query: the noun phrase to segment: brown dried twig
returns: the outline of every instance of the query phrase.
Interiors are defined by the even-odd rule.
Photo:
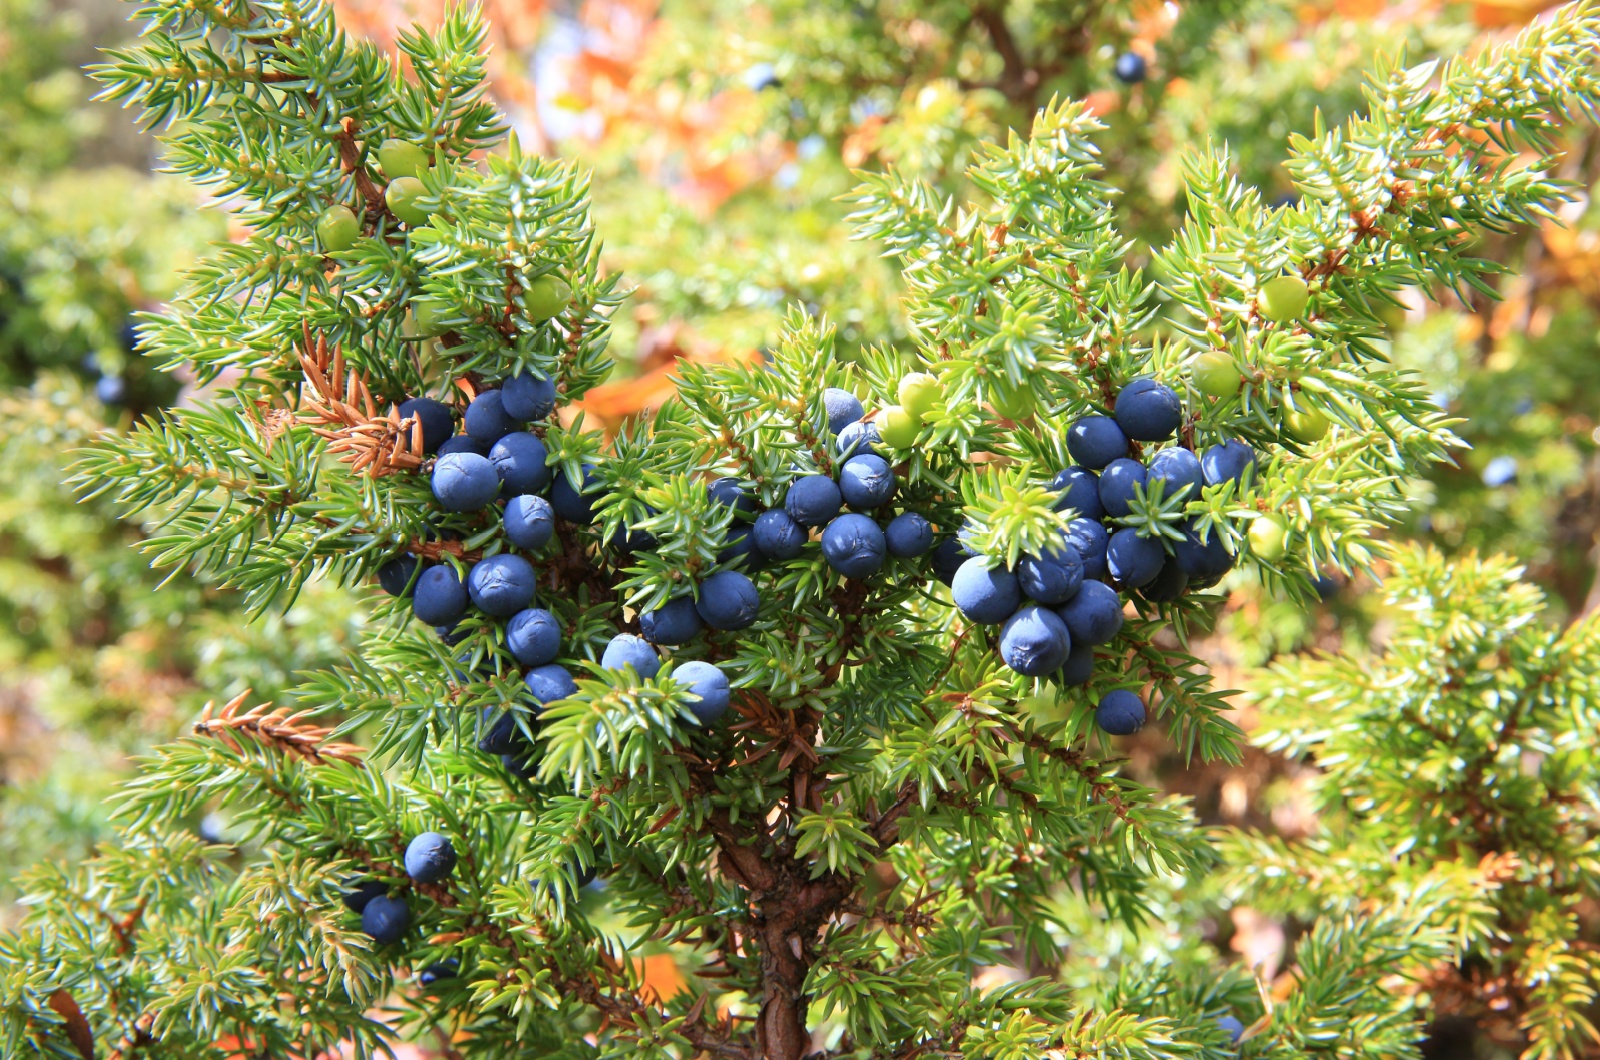
[[[240,714],[240,709],[250,693],[248,689],[222,707],[220,712],[213,716],[213,704],[208,702],[193,729],[196,734],[217,738],[235,751],[240,751],[237,736],[247,734],[259,742],[276,746],[314,765],[319,765],[336,760],[360,766],[364,749],[348,743],[323,744],[333,730],[304,723],[305,711],[289,714],[262,703]]]
[[[311,395],[302,388],[302,413],[324,425],[313,428],[319,436],[332,440],[329,449],[351,464],[353,470],[377,477],[399,470],[416,470],[424,461],[422,426],[419,417],[401,417],[396,406],[382,415],[359,371],[348,370],[339,345],[329,347],[325,336],[313,337],[307,324],[299,357]]]

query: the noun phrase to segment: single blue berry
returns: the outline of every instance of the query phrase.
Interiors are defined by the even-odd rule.
[[[541,493],[549,484],[551,477],[547,461],[547,450],[542,441],[534,434],[520,431],[507,434],[492,446],[489,457],[503,485],[501,493],[506,497]]]
[[[723,570],[715,573],[700,583],[696,608],[703,622],[712,629],[729,631],[747,628],[755,622],[760,609],[760,597],[754,584],[746,575],[737,571]]]
[[[1025,594],[1036,602],[1049,605],[1058,605],[1065,602],[1078,592],[1083,580],[1083,563],[1075,547],[1063,541],[1059,548],[1041,555],[1023,554],[1020,559],[1016,571],[1020,587]]]
[[[429,965],[420,972],[417,979],[419,985],[426,987],[431,986],[440,981],[457,977],[459,970],[459,960],[455,958],[451,958]]]
[[[575,694],[577,687],[569,671],[558,664],[550,663],[530,669],[524,677],[524,683],[533,699],[540,705],[547,705]]]
[[[1167,557],[1154,579],[1140,589],[1141,595],[1147,600],[1154,603],[1170,603],[1180,598],[1188,588],[1189,578],[1175,557]]]
[[[1150,442],[1166,440],[1175,433],[1182,421],[1182,406],[1178,395],[1172,388],[1149,377],[1141,377],[1126,384],[1118,394],[1115,406],[1115,417],[1124,434],[1130,439]]]
[[[529,372],[525,372],[504,380],[500,388],[502,407],[507,415],[520,422],[529,422],[546,419],[554,410],[558,398],[554,381],[547,377]]]
[[[436,636],[449,647],[460,643],[469,635],[470,631],[458,629],[459,622],[450,623],[433,626]]]
[[[413,594],[413,610],[418,619],[431,626],[451,626],[465,614],[469,601],[468,591],[454,567],[447,564],[439,564],[424,571],[417,579]]]
[[[764,565],[765,555],[758,549],[752,527],[737,527],[729,530],[725,538],[725,546],[718,552],[717,559],[718,564],[737,565],[746,572],[755,572]]]
[[[1086,581],[1072,600],[1058,608],[1057,612],[1067,626],[1074,644],[1097,645],[1108,643],[1117,635],[1123,623],[1123,602],[1115,590],[1100,581]]]
[[[486,614],[500,618],[508,618],[528,607],[535,599],[537,575],[531,563],[519,556],[507,554],[500,554],[483,559],[470,569],[467,580],[467,586],[473,604]]]
[[[1185,537],[1174,545],[1173,550],[1175,562],[1191,582],[1201,586],[1213,584],[1231,569],[1235,562],[1235,557],[1228,552],[1217,527],[1211,527],[1204,540],[1192,521],[1184,525]]]
[[[899,558],[914,558],[925,554],[933,547],[934,527],[924,516],[916,512],[908,511],[901,513],[889,522],[885,530],[886,547],[889,554]]]
[[[410,554],[404,553],[389,560],[379,567],[377,575],[381,588],[391,597],[403,597],[411,594],[412,582],[418,566],[418,560]]]
[[[438,447],[437,456],[442,457],[458,453],[470,453],[486,457],[491,447],[466,434],[461,434],[450,437]]]
[[[454,417],[450,406],[430,398],[419,397],[409,399],[400,404],[398,411],[402,418],[414,417],[420,422],[423,433],[423,453],[434,453],[451,438],[454,427]]]
[[[560,652],[562,633],[559,622],[550,611],[539,608],[528,608],[514,614],[507,624],[505,636],[507,649],[518,663],[527,666],[539,666],[553,661]]]
[[[1231,480],[1243,483],[1246,475],[1252,473],[1257,465],[1257,455],[1251,446],[1236,439],[1231,439],[1205,450],[1200,460],[1205,482],[1214,485]]]
[[[1079,517],[1094,520],[1102,519],[1105,513],[1098,494],[1099,480],[1096,474],[1084,467],[1074,466],[1059,472],[1051,482],[1051,488],[1058,491],[1059,497],[1052,509],[1059,512],[1071,510]]]
[[[1108,544],[1106,561],[1109,574],[1119,583],[1130,588],[1137,588],[1150,584],[1160,572],[1166,560],[1166,553],[1158,539],[1141,536],[1135,528],[1127,527],[1113,533]]]
[[[1116,736],[1130,736],[1141,730],[1146,720],[1146,710],[1144,704],[1137,695],[1130,691],[1118,689],[1107,694],[1100,702],[1096,709],[1095,718],[1097,725],[1108,734]]]
[[[1164,482],[1163,499],[1168,500],[1178,497],[1193,500],[1198,496],[1203,477],[1201,463],[1191,450],[1177,445],[1160,450],[1152,457],[1148,466],[1147,481],[1151,486],[1158,481]]]
[[[601,667],[608,670],[620,671],[631,666],[642,679],[648,680],[656,676],[660,669],[661,661],[654,648],[641,637],[626,633],[616,635],[607,645],[602,655]]]
[[[956,574],[964,563],[975,555],[958,537],[949,537],[940,542],[935,548],[931,557],[936,579],[947,585],[951,585]]]
[[[866,413],[860,400],[852,392],[838,388],[828,388],[824,394],[824,404],[829,430],[836,435],[850,424],[860,421]]]
[[[599,498],[599,494],[591,491],[599,481],[593,465],[583,465],[581,487],[574,485],[565,472],[554,475],[549,494],[550,502],[555,514],[567,522],[582,525],[590,525],[594,519],[594,504]]]
[[[706,489],[712,504],[733,508],[738,513],[753,514],[759,510],[757,499],[738,479],[731,477],[721,477],[711,482]]]
[[[862,420],[847,425],[837,436],[835,450],[840,460],[845,460],[855,455],[862,454],[882,455],[881,445],[882,441],[879,429],[875,423]]]
[[[1105,467],[1114,460],[1127,456],[1129,449],[1128,438],[1115,420],[1100,415],[1088,415],[1080,418],[1069,427],[1067,435],[1068,451],[1077,464],[1088,470],[1096,471]]]
[[[517,712],[509,709],[496,714],[493,708],[486,707],[481,710],[479,717],[481,735],[477,743],[478,751],[487,754],[500,755],[510,753],[524,740],[517,723]]]
[[[538,757],[534,749],[527,749],[501,755],[500,760],[503,768],[513,775],[525,780],[531,778],[537,770]]]
[[[1021,608],[1007,620],[1002,628],[999,645],[1002,661],[1014,671],[1024,676],[1037,677],[1047,675],[1060,669],[1067,659],[1071,646],[1070,632],[1059,616],[1046,608],[1030,605]]]
[[[1147,469],[1137,461],[1127,458],[1121,458],[1108,465],[1102,473],[1099,482],[1099,494],[1102,505],[1108,517],[1119,518],[1130,514],[1132,501],[1136,494],[1137,487],[1143,486],[1147,480]]]
[[[838,487],[830,477],[822,475],[806,475],[795,480],[789,485],[784,504],[785,510],[794,521],[803,527],[818,527],[826,524],[839,514],[842,502],[842,496]]]
[[[708,662],[690,661],[674,669],[671,676],[676,681],[687,688],[689,695],[686,705],[702,726],[710,727],[723,717],[730,705],[731,695],[729,679],[720,668]]]
[[[347,885],[354,882],[354,886],[344,891],[342,898],[343,904],[354,913],[361,913],[372,899],[386,893],[386,885],[377,880],[365,880],[363,881],[347,881]]]
[[[361,914],[363,932],[380,944],[391,944],[399,941],[404,935],[410,924],[410,909],[403,898],[392,898],[387,895],[377,895],[366,904]]]
[[[1116,78],[1126,84],[1136,84],[1144,81],[1147,76],[1147,62],[1138,52],[1129,51],[1121,54],[1116,60],[1113,71]]]
[[[1022,593],[1016,577],[1013,573],[1002,568],[990,569],[985,557],[978,556],[964,562],[955,574],[951,584],[952,597],[956,605],[969,620],[981,624],[998,624],[1010,617],[1021,606]]]
[[[620,524],[607,540],[607,546],[616,551],[627,554],[636,554],[655,550],[659,543],[653,534],[643,529],[632,529]]]
[[[1109,536],[1104,526],[1098,521],[1079,517],[1068,524],[1066,540],[1078,552],[1086,580],[1097,580],[1103,578],[1107,572],[1105,559]]]
[[[1317,593],[1320,600],[1326,602],[1338,593],[1340,582],[1331,576],[1320,573],[1312,577],[1311,582],[1313,588]]]
[[[492,445],[506,435],[518,429],[518,422],[507,413],[503,406],[502,396],[500,390],[485,390],[473,399],[464,413],[463,424],[467,433],[482,444]]]
[[[486,457],[470,452],[455,452],[440,457],[436,460],[431,476],[432,492],[442,507],[452,512],[471,512],[481,510],[489,505],[499,492],[501,484],[493,466]]]
[[[694,639],[703,630],[703,624],[692,597],[682,597],[667,601],[660,608],[640,613],[640,628],[642,636],[651,643],[671,646],[684,644]]]
[[[424,832],[413,838],[407,846],[404,856],[404,865],[407,875],[415,882],[423,884],[437,883],[450,875],[457,863],[457,854],[449,839],[438,832]]]
[[[882,457],[868,453],[852,457],[844,462],[839,471],[839,488],[844,503],[857,510],[873,510],[888,502],[895,492],[896,478],[890,466]]]
[[[119,405],[125,400],[127,393],[126,382],[120,375],[103,375],[97,380],[95,390],[97,399],[103,404],[109,406]]]
[[[753,529],[753,540],[757,549],[768,559],[783,561],[793,559],[800,555],[807,541],[807,532],[784,509],[773,509],[762,513],[756,520]]]
[[[1055,680],[1065,686],[1080,686],[1086,684],[1092,679],[1095,661],[1092,644],[1073,642],[1070,650]]]
[[[1217,1016],[1216,1023],[1221,1030],[1229,1035],[1231,1044],[1237,1044],[1241,1041],[1245,1028],[1241,1021],[1231,1015]]]
[[[851,513],[840,516],[829,523],[821,536],[821,547],[825,559],[834,570],[849,578],[863,579],[877,572],[883,565],[886,553],[886,543],[884,533],[873,520],[865,515]]]
[[[1510,485],[1516,481],[1518,474],[1518,462],[1515,457],[1502,454],[1494,457],[1486,464],[1481,474],[1481,480],[1488,488],[1497,489]]]
[[[506,538],[514,545],[525,550],[533,551],[541,548],[550,541],[554,533],[554,511],[549,501],[539,496],[527,494],[513,497],[507,501],[503,516],[503,527]]]

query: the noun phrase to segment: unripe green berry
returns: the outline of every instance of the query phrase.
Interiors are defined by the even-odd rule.
[[[432,337],[442,335],[449,327],[443,322],[448,313],[448,308],[442,301],[432,298],[418,298],[412,302],[412,310],[418,333],[423,336]]]
[[[385,191],[385,201],[391,213],[410,227],[425,226],[428,222],[431,216],[418,205],[418,200],[426,194],[426,189],[420,180],[414,177],[400,177],[390,181]]]
[[[315,227],[317,239],[324,252],[335,253],[350,249],[361,235],[361,223],[352,210],[341,204],[331,205],[319,215]]]
[[[1274,514],[1266,514],[1253,519],[1248,534],[1251,550],[1258,558],[1268,562],[1275,562],[1283,557],[1287,549],[1288,530],[1281,517]]]
[[[918,422],[901,406],[887,406],[879,414],[876,421],[881,439],[885,444],[897,449],[910,449],[915,443],[919,433]]]
[[[383,141],[377,151],[378,161],[385,175],[390,181],[402,177],[416,178],[429,164],[430,160],[428,154],[421,146],[405,141],[391,138]]]
[[[938,379],[928,373],[914,372],[906,375],[898,382],[897,395],[904,411],[920,424],[943,399],[943,389]]]
[[[1329,432],[1330,422],[1324,414],[1308,407],[1297,410],[1288,412],[1285,417],[1285,426],[1291,436],[1303,443],[1309,444],[1320,440]]]
[[[1025,388],[1013,389],[1001,389],[997,387],[991,393],[991,405],[998,414],[1007,419],[1017,421],[1025,419],[1033,413],[1035,404],[1032,392]]]
[[[1297,320],[1304,314],[1308,301],[1308,284],[1299,275],[1283,275],[1268,281],[1262,285],[1257,301],[1258,308],[1262,316],[1277,323],[1287,323]]]
[[[1192,377],[1195,386],[1201,393],[1218,398],[1226,398],[1234,396],[1240,388],[1242,377],[1231,356],[1218,352],[1211,352],[1198,357],[1194,364]]]
[[[545,274],[531,281],[522,296],[523,306],[529,317],[537,322],[544,322],[557,316],[569,306],[574,295],[568,284],[553,274]]]

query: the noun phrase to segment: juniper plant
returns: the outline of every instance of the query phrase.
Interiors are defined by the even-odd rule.
[[[1404,509],[1397,482],[1445,454],[1451,424],[1372,341],[1402,287],[1481,285],[1494,266],[1470,256],[1470,234],[1543,217],[1567,196],[1547,149],[1558,124],[1592,112],[1600,8],[1584,3],[1474,61],[1379,73],[1364,117],[1292,142],[1299,203],[1271,208],[1231,178],[1222,147],[1186,160],[1189,220],[1159,258],[1160,284],[1131,268],[1084,104],[1051,101],[1022,133],[978,151],[962,204],[905,175],[866,175],[853,200],[858,231],[901,261],[914,349],[877,345],[846,361],[829,323],[796,308],[763,364],[683,365],[676,397],[607,440],[576,406],[607,374],[608,323],[626,288],[603,268],[580,171],[521,150],[483,94],[483,25],[469,8],[401,38],[402,62],[346,37],[316,0],[174,0],[140,7],[144,42],[110,56],[98,76],[165,133],[174,167],[228,201],[251,234],[213,254],[144,333],[152,357],[228,385],[215,401],[153,419],[89,451],[80,481],[159,521],[152,560],[216,576],[264,611],[283,607],[313,581],[391,593],[345,666],[306,674],[277,710],[238,698],[152,757],[122,803],[120,837],[95,862],[34,876],[34,923],[1,943],[0,1029],[11,1052],[313,1055],[340,1043],[369,1056],[394,1037],[435,1038],[447,1054],[621,1057],[1224,1056],[1235,1048],[1229,1019],[1250,1018],[1249,1050],[1287,1056],[1305,1032],[1267,1018],[1239,972],[1155,971],[1094,1006],[1046,974],[988,991],[973,983],[980,965],[1048,968],[1071,924],[1051,896],[1079,893],[1129,925],[1153,916],[1163,879],[1204,873],[1217,855],[1185,805],[1119,774],[1109,738],[1153,718],[1183,757],[1234,761],[1239,733],[1185,638],[1210,620],[1204,586],[1244,562],[1280,594],[1307,597],[1315,571],[1368,565],[1376,532]],[[1305,1005],[1329,1022],[1366,1021],[1380,1046],[1404,1052],[1415,1035],[1405,1004],[1381,987],[1411,910],[1353,912],[1303,950]],[[1061,497],[1076,425],[1090,417],[1129,459],[1247,444],[1256,460],[1178,489],[1156,476],[1103,526]],[[1012,568],[1076,573],[1048,590],[1111,601],[1071,642],[1079,610],[1024,606]],[[240,848],[224,851],[170,829],[169,822],[214,803],[234,814]],[[880,527],[899,509],[929,521],[943,541],[887,552]],[[963,616],[938,583],[989,581],[993,617]],[[875,484],[841,514],[840,467],[871,452],[893,471],[857,466]],[[646,956],[666,945],[688,977],[677,991],[645,982]],[[756,515],[779,515],[782,559],[760,552]],[[422,835],[445,857],[408,876],[405,852]],[[1010,609],[1028,621],[1004,654],[992,626]],[[1124,554],[1153,560],[1154,581],[1118,570]],[[431,404],[466,429],[440,444]],[[548,477],[520,465],[542,451]]]

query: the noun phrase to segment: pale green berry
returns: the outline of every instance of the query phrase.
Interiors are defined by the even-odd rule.
[[[1257,301],[1258,308],[1262,316],[1277,323],[1288,323],[1300,319],[1306,310],[1309,292],[1307,282],[1298,275],[1283,275],[1268,281],[1262,285]]]
[[[531,281],[522,296],[523,306],[529,317],[537,322],[548,321],[561,313],[572,303],[573,291],[568,284],[553,274],[545,274]]]
[[[432,298],[418,298],[412,302],[412,310],[418,333],[423,336],[432,337],[442,335],[448,328],[444,321],[449,314],[448,308],[442,301]]]
[[[943,400],[943,389],[938,379],[928,373],[914,372],[906,375],[899,381],[897,392],[901,407],[917,422],[923,422]]]
[[[426,189],[420,180],[414,177],[401,177],[390,181],[385,191],[385,201],[391,213],[400,220],[410,227],[424,226],[429,222],[430,214],[418,205],[418,200],[426,195]]]
[[[1308,407],[1286,413],[1285,425],[1291,436],[1303,443],[1309,444],[1321,440],[1330,430],[1330,420],[1323,414]]]
[[[918,422],[902,406],[886,406],[879,414],[876,420],[880,437],[885,444],[896,449],[908,449],[915,445],[919,432]]]
[[[1194,361],[1192,378],[1195,386],[1201,393],[1218,398],[1233,397],[1238,391],[1242,382],[1242,376],[1230,355],[1218,352],[1210,352],[1201,356]]]
[[[1252,521],[1248,534],[1251,549],[1254,555],[1267,562],[1274,562],[1282,558],[1287,549],[1288,529],[1280,516],[1270,513],[1258,517]]]
[[[413,143],[391,138],[383,141],[377,151],[378,161],[386,177],[392,180],[402,177],[416,178],[424,168],[428,167],[430,160],[428,153],[421,147]]]
[[[1033,413],[1035,404],[1032,392],[1026,388],[1006,389],[995,388],[991,393],[991,403],[996,412],[1004,418],[1014,421],[1024,420]]]
[[[361,233],[361,223],[353,211],[341,204],[331,205],[319,215],[315,228],[318,241],[324,252],[333,253],[345,251],[353,247]]]

